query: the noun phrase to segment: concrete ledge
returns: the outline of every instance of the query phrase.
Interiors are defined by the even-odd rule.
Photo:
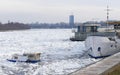
[[[115,54],[100,61],[94,64],[82,69],[77,71],[70,74],[68,75],[120,75],[120,53],[116,53],[118,54]]]

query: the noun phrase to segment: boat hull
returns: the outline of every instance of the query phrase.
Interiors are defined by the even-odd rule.
[[[7,59],[7,61],[14,62],[23,62],[32,63],[36,63],[41,61],[39,60],[32,60],[22,61],[10,59]]]
[[[111,55],[99,56],[94,56],[90,54],[88,54],[91,58],[100,59],[98,58],[103,58],[111,56]]]

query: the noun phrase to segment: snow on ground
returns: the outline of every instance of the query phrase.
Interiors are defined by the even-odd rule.
[[[18,31],[0,32],[0,75],[66,75],[85,66],[95,62],[97,61],[99,61],[91,58],[90,59],[87,55],[83,55],[86,53],[85,52],[84,42],[75,42],[69,41],[69,38],[74,34],[72,34],[70,29],[32,29],[30,30]],[[17,62],[17,63],[8,62],[6,59],[10,58],[14,53],[23,53],[25,52],[41,52],[41,62],[39,63],[34,64],[26,63],[21,63]]]

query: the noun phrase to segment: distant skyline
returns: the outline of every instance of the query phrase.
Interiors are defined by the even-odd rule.
[[[69,21],[69,15],[73,14],[75,17],[75,22],[83,22],[93,20],[99,21],[102,20],[106,20],[106,12],[105,10],[108,4],[111,10],[110,13],[110,20],[120,20],[120,4],[120,0],[0,0],[0,22],[6,23],[9,20],[15,22],[29,23],[33,22],[48,23],[66,22],[67,24]]]

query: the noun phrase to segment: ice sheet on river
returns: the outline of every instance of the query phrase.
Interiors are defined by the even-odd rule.
[[[0,75],[65,75],[83,67],[87,65],[95,62],[99,60],[92,59],[87,56],[88,55],[84,56],[82,55],[85,53],[84,42],[73,42],[69,41],[69,37],[72,36],[71,30],[69,29],[39,29],[35,30],[32,30],[18,31],[0,32],[0,70]],[[41,58],[41,62],[36,64],[22,63],[12,63],[5,60],[10,57],[11,57],[12,54],[17,53],[22,53],[24,52],[40,52],[42,53]]]

